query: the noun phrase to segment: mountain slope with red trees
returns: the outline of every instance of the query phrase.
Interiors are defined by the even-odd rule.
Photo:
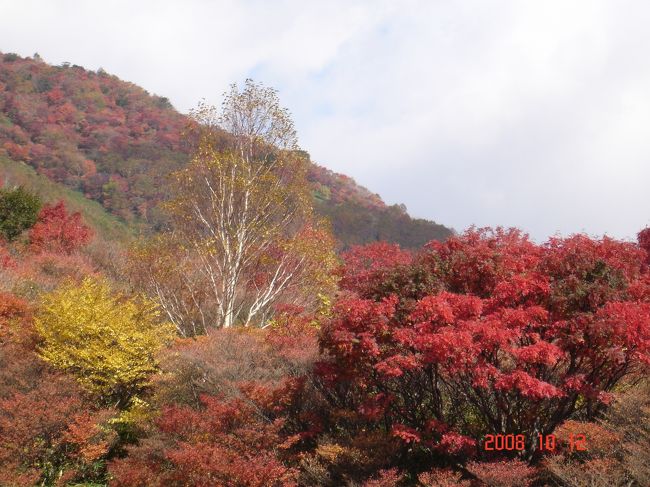
[[[37,56],[26,58],[9,53],[0,55],[0,154],[13,160],[29,164],[39,173],[79,191],[131,225],[160,227],[163,222],[156,206],[165,198],[166,176],[185,164],[189,149],[181,136],[190,119],[174,110],[167,98],[150,94],[143,89],[100,70],[93,72],[76,65],[50,66]],[[387,206],[379,196],[356,184],[352,179],[312,163],[309,178],[313,185],[315,204],[319,213],[330,218],[336,235],[344,246],[382,240],[396,242],[405,247],[417,247],[432,239],[442,240],[452,234],[450,228],[425,220],[412,219],[401,205]]]

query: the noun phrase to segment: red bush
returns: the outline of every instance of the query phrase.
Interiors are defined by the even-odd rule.
[[[399,472],[396,468],[392,468],[394,469],[382,470],[373,478],[363,483],[363,487],[394,487],[398,486],[405,476]]]
[[[400,266],[408,265],[412,260],[412,255],[409,251],[401,249],[399,245],[386,242],[375,242],[363,246],[355,245],[342,254],[344,265],[341,270],[341,277],[340,286],[344,289],[358,292],[362,294],[377,287],[391,272]]]
[[[133,486],[180,485],[202,487],[210,487],[215,485],[268,486],[294,485],[297,472],[283,463],[281,459],[286,449],[292,444],[281,436],[282,420],[269,420],[259,410],[242,400],[223,401],[213,397],[203,396],[201,400],[204,408],[200,410],[174,406],[165,408],[157,423],[158,435],[131,449],[127,458],[113,462],[109,468],[113,479],[111,485],[122,486]]]
[[[18,345],[32,345],[35,338],[32,336],[31,321],[31,311],[26,301],[12,294],[0,292],[0,346],[4,345],[10,348],[14,348]],[[2,392],[0,388],[0,397]]]
[[[638,241],[639,245],[646,253],[646,263],[650,266],[650,227],[647,227],[638,233]]]
[[[8,293],[0,293],[0,399],[9,399],[14,393],[29,391],[39,379],[43,371],[43,364],[37,359],[33,353],[37,340],[36,334],[31,325],[31,311],[26,301]]]
[[[0,402],[0,484],[28,486],[55,481],[62,473],[70,480],[82,477],[93,462],[106,455],[114,439],[111,434],[99,428],[97,424],[106,420],[110,412],[93,412],[89,404],[84,402],[77,386],[72,380],[46,373],[26,392],[17,392]],[[30,360],[38,360],[33,355]]]
[[[425,281],[436,282],[444,291],[414,298],[409,290],[374,300],[343,296],[335,305],[332,320],[323,327],[320,345],[329,358],[317,365],[317,371],[330,404],[345,408],[356,427],[386,429],[403,441],[405,457],[433,451],[451,458],[479,452],[475,447],[485,434],[522,434],[529,438],[551,433],[561,422],[579,413],[592,418],[610,399],[609,393],[622,378],[645,370],[650,361],[650,288],[643,253],[636,245],[609,239],[594,240],[581,236],[553,240],[538,246],[516,231],[471,231],[442,243],[434,242],[410,264],[397,271],[408,274],[415,266],[426,269]],[[538,454],[534,441],[529,441],[524,452],[529,458]]]
[[[7,249],[2,246],[2,242],[0,242],[0,270],[13,268],[17,265],[15,262],[7,250]]]
[[[18,161],[29,161],[29,147],[24,145],[19,145],[10,141],[6,141],[8,142],[4,142],[3,147],[9,156],[11,158]]]
[[[55,206],[46,205],[40,210],[37,223],[30,229],[29,236],[32,248],[39,252],[44,250],[69,254],[90,242],[93,235],[92,230],[83,223],[80,212],[68,214],[64,202],[60,200]]]
[[[113,486],[155,486],[178,485],[197,486],[230,485],[255,486],[292,485],[297,481],[297,448],[308,437],[309,418],[303,416],[301,404],[305,381],[304,376],[318,352],[314,328],[303,318],[284,316],[281,325],[267,330],[228,329],[213,331],[210,335],[181,341],[162,355],[162,374],[156,385],[155,403],[161,407],[160,417],[150,427],[150,434],[136,447],[131,448],[126,459],[114,461],[109,470],[114,477]]]

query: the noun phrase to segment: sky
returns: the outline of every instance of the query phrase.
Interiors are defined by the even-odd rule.
[[[0,51],[30,56],[37,52],[50,64],[70,63],[107,71],[168,99],[184,113],[204,99],[217,105],[228,86],[250,78],[279,90],[280,100],[292,112],[302,148],[319,164],[348,175],[382,197],[388,204],[404,203],[412,216],[430,219],[461,231],[470,226],[518,226],[537,240],[580,232],[630,239],[650,221],[650,2],[643,0],[421,0],[352,0],[130,1],[0,0]]]

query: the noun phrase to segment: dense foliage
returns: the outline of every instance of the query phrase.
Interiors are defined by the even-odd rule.
[[[69,254],[90,242],[92,235],[91,229],[83,223],[79,212],[68,214],[64,201],[60,201],[54,205],[45,205],[40,211],[36,222],[30,230],[29,235],[30,242],[35,250],[59,252]]]
[[[356,248],[345,257],[348,264],[342,284],[357,294],[342,297],[335,306],[333,319],[323,330],[321,345],[329,358],[317,365],[330,403],[337,415],[344,415],[354,431],[376,430],[402,440],[404,456],[408,450],[414,468],[439,457],[482,456],[481,441],[487,434],[523,434],[528,439],[550,434],[567,418],[593,419],[607,405],[621,380],[644,373],[650,363],[650,285],[645,253],[632,243],[617,242],[610,239],[594,240],[581,236],[551,240],[544,245],[535,245],[518,231],[472,230],[441,243],[433,242],[410,262],[400,252],[365,252],[365,257],[376,261],[360,267],[360,251]],[[534,460],[541,454],[535,441],[530,441],[515,454]]]
[[[0,253],[4,256],[0,268],[0,484],[14,486],[55,485],[105,479],[105,459],[116,444],[117,434],[109,421],[116,413],[110,409],[101,409],[96,398],[84,392],[73,376],[63,374],[39,358],[42,339],[34,325],[35,296],[58,285],[64,280],[78,279],[93,272],[91,260],[81,254],[82,249],[78,247],[66,253],[43,251],[19,242],[7,247],[3,246]],[[48,248],[58,248],[49,245],[47,236],[41,242]]]
[[[12,160],[0,154],[0,173],[3,180],[5,189],[20,187],[35,195],[45,204],[52,206],[63,200],[65,204],[67,213],[80,213],[81,217],[92,229],[97,235],[96,243],[115,242],[125,242],[130,239],[134,230],[118,217],[110,213],[98,202],[88,199],[82,194],[69,188],[63,184],[50,180],[47,176],[37,173],[31,166]]]
[[[86,196],[99,201],[108,209],[129,221],[136,216],[146,218],[161,196],[158,192],[164,181],[164,175],[185,160],[179,137],[186,122],[184,117],[172,110],[168,101],[163,98],[149,96],[144,90],[101,71],[95,73],[76,66],[50,66],[39,60],[17,58],[4,55],[0,64],[0,146],[11,159],[27,163],[52,179],[82,191]]]
[[[0,242],[0,486],[363,486],[367,487],[438,486],[644,486],[650,483],[650,412],[648,376],[650,364],[650,228],[640,231],[637,243],[576,235],[537,244],[517,229],[476,229],[414,249],[386,242],[349,246],[379,237],[349,239],[339,257],[328,229],[312,212],[311,190],[316,186],[316,206],[333,199],[335,208],[349,206],[374,214],[381,202],[368,194],[326,190],[328,182],[309,188],[305,153],[295,150],[291,120],[279,105],[274,91],[248,81],[241,92],[234,88],[218,121],[209,109],[183,140],[162,136],[186,121],[157,100],[109,76],[5,55],[0,66],[0,102],[12,115],[0,121],[0,131],[13,137],[0,160],[8,196],[26,181],[17,201],[44,201],[44,205],[5,205],[0,224],[16,230]],[[173,196],[162,209],[137,193],[133,184],[162,159],[133,160],[120,180],[106,164],[126,161],[139,150],[151,150],[167,161],[156,167],[178,170],[173,154],[188,154],[193,143],[192,160],[175,173]],[[164,230],[125,245],[122,229],[99,205],[43,177],[44,173],[90,194],[99,180],[103,204],[127,218],[161,218]],[[521,435],[517,448],[486,451],[487,435]],[[49,147],[49,129],[66,134]],[[86,153],[75,172],[65,165]],[[536,440],[553,436],[554,449]],[[42,175],[19,163],[20,158],[36,166]],[[169,123],[153,123],[164,111]],[[577,437],[587,448],[575,449]]]
[[[159,320],[156,304],[106,280],[104,262],[84,255],[89,242],[76,240],[77,224],[63,240],[78,243],[70,247],[62,246],[59,232],[44,232],[43,246],[26,241],[3,246],[2,282],[5,289],[0,297],[0,482],[9,485],[72,485],[81,481],[130,486],[171,485],[439,486],[464,485],[644,485],[648,478],[645,455],[648,450],[647,391],[647,371],[650,319],[648,312],[650,278],[642,232],[639,244],[576,236],[536,245],[516,230],[475,230],[412,253],[385,242],[349,249],[338,272],[341,290],[332,304],[311,314],[296,306],[280,307],[268,328],[226,328],[196,338],[168,341],[169,327]],[[485,435],[498,433],[555,434],[558,447],[552,456],[528,442],[521,451],[486,452],[482,447]],[[586,435],[589,449],[583,452],[569,449],[572,436]],[[21,287],[27,278],[36,285],[36,292]]]
[[[13,240],[17,237],[25,230],[31,227],[36,222],[41,204],[40,198],[21,187],[12,189],[4,189],[0,190],[0,235],[7,240]]]
[[[40,173],[81,192],[87,197],[100,202],[108,210],[134,226],[163,227],[166,219],[160,214],[159,204],[165,199],[168,175],[181,168],[188,160],[191,147],[181,135],[191,120],[174,110],[167,98],[151,95],[133,84],[122,81],[100,69],[96,73],[75,65],[50,66],[37,57],[29,58],[0,53],[0,155],[31,165]],[[350,178],[330,171],[315,164],[308,164],[308,175],[319,214],[333,218],[335,235],[345,245],[381,240],[395,241],[407,247],[417,247],[432,239],[443,239],[451,233],[449,229],[428,221],[411,219],[403,208],[386,206],[378,196],[359,186]]]
[[[650,341],[650,276],[642,246],[608,239],[596,240],[580,235],[536,245],[516,230],[471,230],[442,244],[434,242],[415,255],[388,243],[353,248],[344,255],[340,295],[318,332],[306,318],[288,312],[270,331],[251,335],[233,330],[181,345],[162,362],[166,377],[157,384],[157,402],[163,413],[150,427],[144,441],[111,466],[117,485],[158,485],[192,478],[191,485],[201,485],[205,478],[240,479],[227,485],[309,485],[424,486],[479,485],[502,486],[549,485],[645,485],[647,474],[643,457],[648,450],[646,388],[633,384],[647,376]],[[518,451],[487,452],[481,448],[486,433],[523,434],[528,438],[555,433],[558,444],[554,454],[541,450],[530,440]],[[588,451],[578,453],[568,447],[575,434],[588,437]],[[264,461],[247,470],[242,465],[259,450]],[[220,421],[202,426],[205,437],[189,427],[209,420]],[[223,411],[231,411],[231,423],[220,420]],[[594,422],[606,411],[606,423]],[[246,429],[260,420],[254,434]],[[247,416],[246,427],[236,421]],[[264,442],[255,435],[264,431]]]
[[[156,304],[146,299],[126,299],[122,296],[113,296],[107,283],[86,277],[79,285],[73,283],[65,284],[56,290],[43,296],[40,313],[35,317],[35,327],[42,339],[40,354],[45,361],[77,378],[80,384],[107,404],[125,405],[145,387],[150,376],[156,369],[155,354],[171,337],[171,330],[169,326],[161,322]]]
[[[159,417],[154,421],[147,437],[137,446],[130,448],[128,456],[113,463],[110,470],[114,478],[114,485],[132,486],[195,485],[199,486],[222,485],[273,486],[295,485],[299,474],[293,448],[301,436],[291,434],[291,414],[302,384],[300,374],[305,373],[310,354],[315,352],[315,331],[292,324],[291,331],[301,333],[302,339],[286,341],[286,330],[274,330],[267,334],[224,329],[197,340],[182,342],[164,358],[162,367],[165,374],[159,381],[155,400],[162,409]]]
[[[324,223],[314,218],[306,177],[306,161],[295,154],[296,136],[288,112],[280,107],[276,92],[248,80],[243,90],[233,87],[220,114],[214,107],[204,106],[194,114],[199,125],[197,146],[187,167],[174,174],[173,197],[166,207],[170,222],[170,230],[140,246],[134,254],[135,279],[149,292],[156,295],[167,315],[184,337],[204,333],[209,329],[242,325],[266,326],[278,305],[316,306],[320,295],[331,295],[336,287],[333,273],[336,262],[334,243]],[[225,147],[220,144],[220,131],[227,128],[232,137]]]

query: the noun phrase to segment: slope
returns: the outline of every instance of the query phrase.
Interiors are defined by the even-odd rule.
[[[21,186],[36,194],[46,203],[53,203],[60,200],[64,200],[68,208],[72,211],[81,213],[84,219],[99,235],[102,240],[125,242],[132,236],[132,232],[127,225],[109,213],[98,203],[87,198],[82,194],[59,183],[54,182],[42,175],[37,174],[35,170],[23,163],[14,161],[0,155],[0,178],[3,184],[10,187]]]
[[[182,133],[190,119],[174,110],[166,98],[149,94],[143,89],[100,70],[94,72],[75,65],[50,66],[35,55],[33,59],[0,53],[0,153],[9,159],[27,164],[43,175],[74,190],[95,201],[133,228],[158,228],[164,223],[157,206],[164,200],[167,175],[182,166],[188,158],[189,147],[183,141]],[[344,246],[381,239],[397,242],[406,247],[417,247],[432,239],[444,239],[452,233],[448,228],[425,220],[413,220],[401,206],[388,207],[379,196],[358,185],[350,178],[312,164],[309,177],[313,185],[316,207],[320,214],[331,218],[335,234]]]

